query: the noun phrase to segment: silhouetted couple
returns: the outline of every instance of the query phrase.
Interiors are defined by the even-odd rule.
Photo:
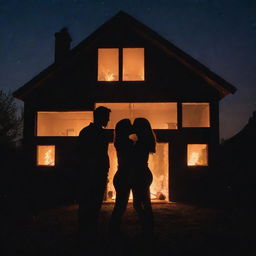
[[[133,194],[133,204],[138,215],[144,232],[149,233],[153,233],[153,216],[151,204],[149,187],[152,182],[152,175],[148,167],[148,161],[149,153],[155,153],[155,136],[147,119],[143,118],[136,118],[132,126],[129,119],[120,120],[116,125],[115,129],[114,144],[117,152],[118,162],[118,169],[114,178],[114,184],[116,191],[116,200],[113,212],[109,224],[110,234],[119,234],[122,216],[125,211],[131,190]],[[95,242],[97,238],[99,212],[101,207],[107,183],[107,177],[109,168],[108,147],[108,137],[106,131],[103,127],[106,127],[109,120],[110,109],[100,106],[93,111],[94,121],[88,126],[82,129],[79,135],[77,148],[80,165],[79,172],[79,223],[80,239],[86,243],[91,244]]]
[[[143,118],[136,118],[132,126],[129,119],[123,119],[116,124],[115,131],[114,144],[116,149],[118,161],[118,168],[114,178],[114,185],[116,192],[116,199],[114,209],[112,213],[109,225],[111,235],[118,235],[120,232],[121,219],[126,209],[130,193],[132,190],[133,198],[133,205],[139,217],[144,234],[151,234],[153,231],[153,216],[150,197],[150,192],[149,188],[153,179],[152,174],[148,166],[149,153],[155,153],[155,136],[147,119]]]

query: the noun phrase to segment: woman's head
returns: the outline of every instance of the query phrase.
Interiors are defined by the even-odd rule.
[[[150,123],[146,118],[136,118],[133,123],[133,128],[134,132],[138,135],[138,139],[144,143],[148,146],[149,152],[155,152],[155,144],[156,144],[155,140],[155,136]]]
[[[121,141],[128,138],[132,131],[132,127],[131,123],[129,119],[122,119],[116,124],[114,133],[115,139],[115,143],[119,141]]]
[[[123,133],[121,134],[125,133],[130,134],[132,127],[131,123],[129,119],[123,119],[118,122],[117,123],[115,127],[115,132],[118,133]]]
[[[152,130],[150,123],[146,118],[136,118],[133,123],[133,127],[134,131],[138,134],[144,134],[146,131],[146,133]]]

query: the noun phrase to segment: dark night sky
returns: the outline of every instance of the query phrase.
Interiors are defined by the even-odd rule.
[[[247,122],[252,113],[256,108],[256,0],[133,0],[101,0],[0,0],[0,80],[2,89],[14,91],[28,81],[53,62],[54,54],[54,33],[60,30],[64,25],[68,28],[73,39],[72,48],[119,11],[123,10],[151,28],[232,84],[239,90],[233,95],[229,95],[220,102],[220,125],[221,137],[228,138],[238,132]]]

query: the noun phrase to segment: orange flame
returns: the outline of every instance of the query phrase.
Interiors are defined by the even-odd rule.
[[[200,156],[198,152],[193,152],[189,155],[188,164],[190,166],[194,166],[199,164],[199,160]]]
[[[52,153],[52,149],[48,149],[45,153],[44,158],[44,164],[49,166],[53,166],[54,165],[54,161]]]

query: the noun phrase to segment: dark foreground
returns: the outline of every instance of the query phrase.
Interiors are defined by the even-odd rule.
[[[141,234],[139,223],[131,204],[129,204],[128,209],[124,217],[123,230],[123,235],[117,238],[116,242],[118,248],[115,248],[115,241],[110,242],[107,235],[107,224],[114,204],[104,204],[102,208],[100,223],[100,245],[98,248],[104,251],[99,255],[171,255],[175,256],[180,255],[185,256],[195,255],[214,256],[235,255],[252,256],[256,255],[256,229],[255,211],[251,209],[224,209],[213,209],[182,204],[171,203],[169,204],[153,204],[155,216],[155,237],[150,243],[145,241]],[[32,255],[41,256],[53,256],[79,255],[79,248],[77,238],[77,205],[73,205],[66,207],[40,211],[37,217],[28,216],[21,213],[20,218],[7,214],[1,216],[1,247],[3,256],[13,255],[26,256]],[[106,248],[110,248],[108,253],[106,253]],[[83,253],[80,255],[87,255]]]

